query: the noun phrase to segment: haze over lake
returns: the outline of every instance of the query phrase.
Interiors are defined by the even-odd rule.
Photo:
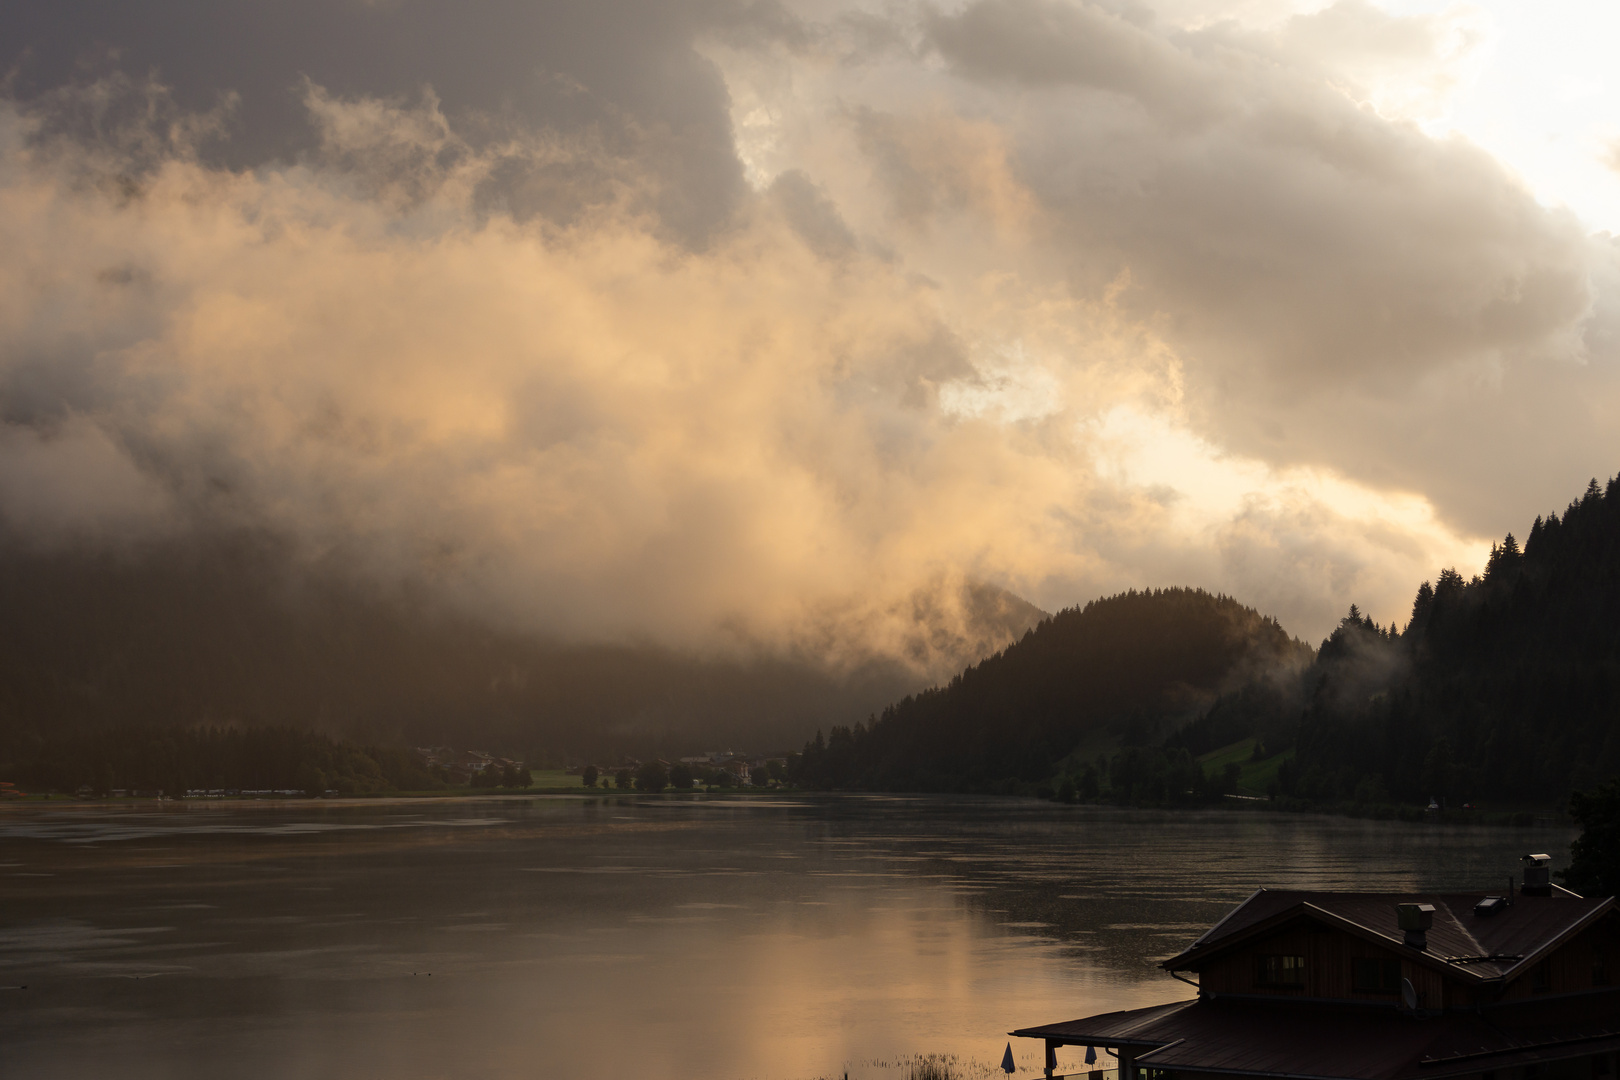
[[[1010,1028],[1185,997],[1192,991],[1155,968],[1258,886],[1341,890],[1498,889],[1526,851],[1550,851],[1561,865],[1573,834],[1568,828],[1491,829],[1241,812],[1168,813],[1067,807],[1025,800],[831,796],[784,799],[587,797],[337,804],[9,807],[0,819],[0,986],[0,1025],[6,1075],[38,1077],[640,1077],[646,1079],[898,1077],[897,1060],[917,1053],[955,1054],[967,1076],[991,1075]],[[1018,1044],[1019,1076],[1038,1075],[1038,1049]]]

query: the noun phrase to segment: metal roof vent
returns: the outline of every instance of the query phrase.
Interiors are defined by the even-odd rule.
[[[1546,854],[1526,854],[1522,861],[1526,864],[1523,874],[1521,894],[1525,896],[1551,896],[1550,856]]]
[[[1508,908],[1508,900],[1506,896],[1494,895],[1484,897],[1474,905],[1473,912],[1476,916],[1482,917],[1494,915]]]
[[[1404,933],[1404,943],[1408,946],[1424,951],[1427,947],[1426,932],[1432,925],[1435,909],[1434,905],[1423,903],[1404,903],[1396,905],[1399,927]]]

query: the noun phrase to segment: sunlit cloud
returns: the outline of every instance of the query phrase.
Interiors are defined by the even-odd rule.
[[[598,101],[591,80],[551,72],[543,85],[585,118],[542,122],[456,106],[425,78],[408,92],[340,92],[310,76],[295,83],[307,136],[297,152],[243,166],[220,156],[243,99],[182,108],[158,83],[113,75],[0,109],[0,511],[13,531],[38,543],[127,543],[216,527],[258,528],[289,539],[304,558],[413,587],[492,620],[572,640],[646,640],[702,651],[770,650],[844,669],[884,656],[937,675],[983,647],[960,600],[969,582],[1003,587],[1050,610],[1124,588],[1187,584],[1233,593],[1314,640],[1354,601],[1383,623],[1404,620],[1416,584],[1448,564],[1474,572],[1490,542],[1620,459],[1610,417],[1620,401],[1620,253],[1570,209],[1546,206],[1517,170],[1460,135],[1506,39],[1490,6],[1167,2],[1159,10],[1079,0],[980,0],[952,5],[811,4],[676,20],[690,114],[717,102],[732,141],[700,153],[666,118]]]

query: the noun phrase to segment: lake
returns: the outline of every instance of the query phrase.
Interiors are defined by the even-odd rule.
[[[1258,886],[1345,890],[1502,889],[1524,852],[1548,851],[1565,866],[1572,829],[1477,828],[1244,812],[1157,813],[997,799],[838,796],[791,798],[603,796],[410,801],[7,806],[0,813],[0,1041],[0,1073],[31,1077],[433,1078],[634,1077],[654,1080],[897,1079],[912,1054],[952,1055],[961,1076],[994,1077],[1010,1028],[1182,998],[1193,991],[1155,968]],[[1019,1076],[1039,1075],[1038,1044],[1018,1041]]]

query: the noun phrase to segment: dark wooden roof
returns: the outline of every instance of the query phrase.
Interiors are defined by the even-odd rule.
[[[1587,899],[1557,888],[1551,897],[1519,897],[1510,907],[1491,915],[1474,915],[1474,905],[1488,894],[1390,894],[1324,893],[1262,889],[1256,892],[1182,952],[1160,965],[1167,970],[1196,970],[1231,947],[1271,932],[1301,918],[1330,925],[1402,952],[1416,960],[1468,981],[1516,977],[1563,941],[1615,907],[1613,898]],[[1423,952],[1406,946],[1396,920],[1397,903],[1428,903],[1436,908]]]
[[[1620,994],[1620,990],[1532,1001],[1421,1018],[1384,1006],[1343,1006],[1234,999],[1192,1000],[1012,1031],[1014,1036],[1048,1039],[1061,1044],[1138,1048],[1137,1063],[1147,1067],[1275,1077],[1392,1080],[1464,1075],[1620,1049]]]

